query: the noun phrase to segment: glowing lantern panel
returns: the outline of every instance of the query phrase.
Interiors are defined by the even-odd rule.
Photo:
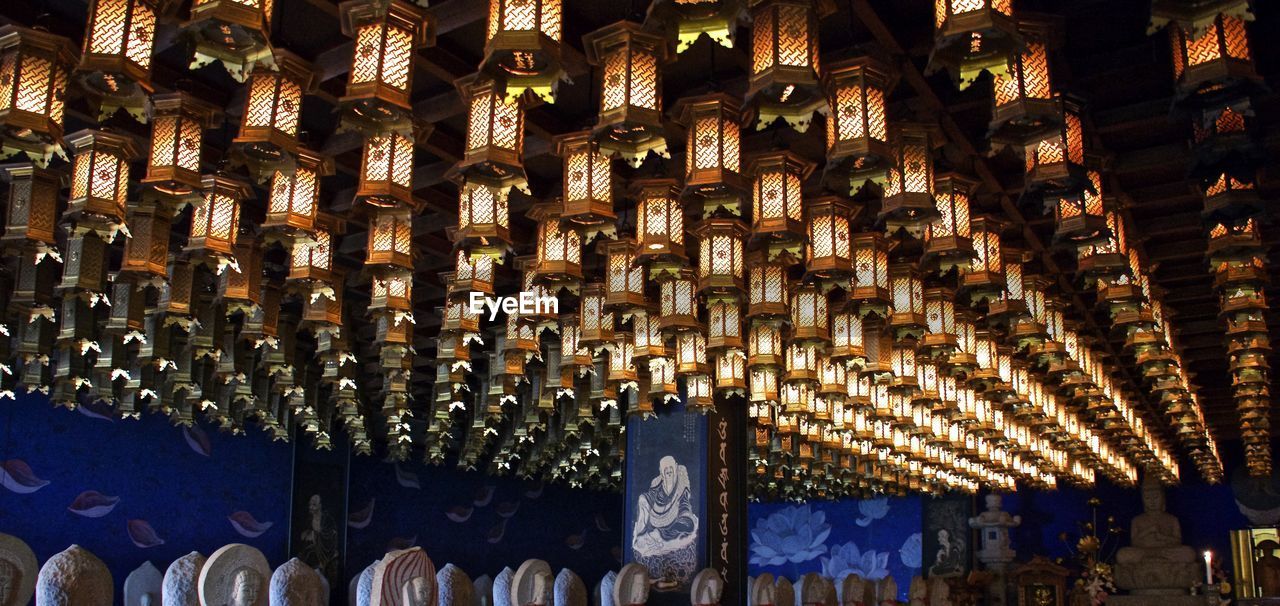
[[[634,23],[622,21],[595,31],[585,37],[587,57],[591,64],[602,68],[599,117],[592,134],[603,150],[620,155],[633,166],[638,164],[650,153],[665,154],[666,146],[662,123],[661,66],[667,58],[667,45],[663,38],[643,31]]]
[[[985,70],[1001,77],[1005,74],[1016,49],[1022,46],[1022,39],[1013,20],[1012,0],[934,0],[935,28],[934,48],[930,60],[929,71],[946,68],[963,91]]]
[[[199,190],[201,183],[200,165],[204,130],[212,127],[220,113],[216,107],[197,98],[189,93],[177,92],[152,96],[153,112],[151,138],[147,174],[142,183],[165,195],[187,197]]]
[[[633,184],[637,201],[636,220],[636,230],[639,247],[636,254],[638,261],[668,257],[683,259],[685,255],[684,240],[683,207],[678,198],[677,181],[670,179],[659,179],[641,179]]]
[[[98,217],[117,224],[124,222],[129,179],[129,162],[137,155],[133,140],[124,136],[101,131],[86,130],[68,136],[68,143],[75,152],[70,195],[67,213],[71,215]]]
[[[612,221],[616,216],[613,209],[613,188],[611,163],[590,138],[590,132],[581,132],[559,137],[556,142],[557,152],[563,160],[563,220],[575,226],[598,226]]]
[[[564,75],[561,64],[562,10],[561,0],[490,0],[484,57],[482,68],[505,81],[508,95],[515,96],[527,89],[549,101],[554,101],[554,87]]]
[[[463,177],[468,182],[480,183],[506,189],[515,186],[523,188],[525,184],[525,175],[522,161],[524,137],[524,105],[518,96],[505,97],[497,90],[495,81],[479,75],[471,75],[458,80],[457,85],[462,98],[468,109],[468,122],[463,158],[450,172],[456,177]]]
[[[741,175],[741,110],[735,98],[721,93],[683,98],[675,109],[679,122],[685,126],[688,132],[685,153],[685,193],[712,199],[725,197],[731,194],[746,191],[745,183]]]
[[[934,148],[942,143],[936,129],[928,125],[912,123],[896,124],[892,134],[894,149],[893,163],[887,171],[884,187],[884,194],[878,219],[890,233],[902,228],[913,234],[920,234],[926,226],[940,216],[933,197],[934,177],[934,165],[932,155]]]
[[[339,101],[346,110],[346,118],[358,125],[369,127],[370,131],[383,130],[402,122],[411,108],[409,101],[414,70],[413,57],[415,50],[434,43],[434,18],[414,5],[400,0],[349,0],[338,5],[343,34],[355,38],[351,67],[345,95]]]
[[[799,0],[760,0],[752,5],[752,69],[746,98],[756,107],[760,124],[765,125],[780,117],[801,133],[806,130],[813,114],[824,101],[819,84],[819,18],[835,10],[830,2],[810,2]]]
[[[40,31],[12,25],[0,26],[0,123],[3,127],[5,146],[24,152],[43,167],[52,153],[59,150],[63,131],[64,102],[69,74],[75,60],[74,49],[66,38]]]
[[[332,161],[309,150],[299,149],[296,169],[290,174],[280,170],[275,171],[272,183],[266,219],[263,223],[263,227],[290,230],[311,231],[315,225],[321,177],[332,174]]]
[[[239,227],[241,201],[251,197],[253,191],[247,184],[218,175],[205,176],[203,187],[204,193],[203,200],[194,207],[187,249],[203,252],[210,255],[231,256],[236,243]]]
[[[412,180],[414,149],[413,139],[399,132],[394,131],[365,138],[359,186],[356,193],[356,198],[380,207],[394,206],[411,207],[415,206]]]
[[[296,152],[298,132],[304,95],[313,89],[315,73],[311,65],[289,51],[278,49],[273,51],[278,71],[256,69],[249,80],[247,97],[238,137],[233,140],[233,149],[258,174],[269,174],[276,167],[289,164],[289,157]]]

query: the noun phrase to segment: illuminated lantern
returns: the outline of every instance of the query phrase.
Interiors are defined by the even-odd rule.
[[[1232,262],[1252,263],[1263,246],[1255,218],[1243,221],[1228,223],[1218,223],[1210,229],[1207,253],[1211,264],[1217,272],[1222,264]]]
[[[887,170],[881,209],[877,219],[890,234],[902,228],[918,238],[927,225],[941,217],[933,197],[934,183],[934,168],[932,151],[943,143],[934,126],[915,123],[893,124],[890,135],[894,146],[892,165]]]
[[[827,91],[827,99],[831,112],[827,119],[827,161],[825,170],[827,177],[839,180],[849,177],[850,195],[860,189],[864,181],[885,168],[892,154],[888,136],[886,98],[896,83],[895,75],[887,61],[871,56],[867,56],[830,65],[823,75]]]
[[[197,195],[202,183],[200,169],[203,131],[213,127],[221,114],[219,109],[189,93],[175,92],[151,96],[153,110],[151,143],[146,177],[142,181],[143,185],[151,188],[163,195],[186,199]]]
[[[145,278],[154,278],[163,280],[167,275],[167,267],[172,220],[168,211],[153,204],[142,203],[131,208],[128,215],[128,223],[131,237],[126,239],[124,252],[120,267],[120,272],[136,274]]]
[[[368,233],[367,256],[365,264],[369,266],[388,266],[408,270],[413,270],[413,228],[412,215],[407,209],[387,208],[378,208],[372,218]]]
[[[75,63],[75,50],[68,39],[40,30],[29,29],[13,25],[0,26],[0,83],[0,125],[3,129],[3,157],[22,152],[43,168],[54,153],[61,154],[65,97],[69,74]]]
[[[889,257],[891,242],[880,233],[858,233],[853,236],[854,259],[854,273],[850,283],[850,301],[861,315],[865,316],[869,313],[885,315],[886,309],[890,304]]]
[[[676,336],[675,356],[676,362],[676,372],[681,375],[710,375],[711,368],[707,361],[706,352],[706,338],[699,330],[691,330],[679,332]]]
[[[602,67],[599,116],[592,135],[602,150],[618,155],[637,168],[650,152],[660,156],[667,156],[662,117],[661,65],[668,59],[666,41],[659,36],[643,31],[634,23],[621,21],[595,31],[583,37],[587,58],[592,65]]]
[[[918,337],[926,331],[928,326],[925,316],[924,293],[923,283],[918,269],[911,263],[894,263],[889,269],[892,298],[892,313],[890,317],[890,325],[899,339],[908,334]]]
[[[779,326],[775,322],[761,321],[755,321],[751,323],[747,350],[748,354],[747,366],[753,369],[764,366],[781,367],[784,362],[784,354]]]
[[[1222,173],[1202,187],[1204,203],[1203,214],[1206,219],[1224,221],[1236,220],[1263,212],[1264,204],[1253,181],[1239,178],[1227,173]]]
[[[369,311],[385,311],[406,313],[412,311],[412,276],[406,272],[394,272],[381,276],[372,277]],[[463,315],[469,309],[466,302],[448,302],[443,326],[447,326],[449,320],[448,315],[452,314],[454,323],[462,322]],[[463,327],[460,323],[453,330],[465,330],[469,328],[474,331],[474,326]],[[467,321],[471,323],[477,322],[476,318],[472,316]]]
[[[800,132],[806,131],[813,114],[824,102],[819,80],[819,20],[835,11],[834,3],[828,0],[814,2],[802,0],[753,0],[751,4],[752,30],[752,67],[746,99],[756,108],[759,128],[764,128],[780,116],[790,126]]]
[[[460,187],[458,228],[454,234],[454,241],[474,256],[486,256],[497,260],[502,258],[511,243],[509,228],[509,194],[507,190],[474,183],[465,183]]]
[[[538,231],[535,274],[539,280],[553,284],[571,284],[581,280],[582,276],[581,259],[581,241],[577,232],[561,227],[561,205],[555,202],[547,202],[534,205],[528,213],[529,218],[537,222]]]
[[[660,285],[660,315],[658,319],[658,325],[664,332],[692,330],[700,327],[697,316],[698,311],[696,283],[692,271],[684,268],[676,274],[663,280]]]
[[[709,320],[707,324],[708,334],[707,346],[708,350],[717,353],[733,350],[739,350],[743,348],[741,305],[736,298],[720,298],[708,302],[707,307]]]
[[[504,97],[497,89],[494,81],[478,73],[458,79],[455,83],[468,110],[468,122],[463,159],[451,168],[449,175],[456,180],[488,185],[505,190],[515,187],[524,190],[527,186],[522,160],[524,149],[524,106],[520,96]]]
[[[9,244],[42,243],[47,246],[56,245],[58,196],[61,188],[62,178],[58,173],[37,167],[32,164],[13,164],[0,168],[4,179],[9,183],[8,200],[5,209],[5,229],[0,241]]]
[[[306,149],[300,148],[297,155],[297,163],[293,174],[280,170],[274,172],[266,218],[262,225],[264,229],[277,229],[289,232],[295,231],[310,232],[314,228],[319,202],[320,178],[333,174],[333,164],[331,159]]]
[[[1114,281],[1120,275],[1128,276],[1128,262],[1129,248],[1125,238],[1123,220],[1117,211],[1106,211],[1106,226],[1104,230],[1105,236],[1092,244],[1084,245],[1077,248],[1077,272],[1085,278],[1086,285],[1092,285],[1100,279],[1107,283]],[[1104,283],[1100,288],[1106,287]]]
[[[492,0],[490,4],[483,59],[481,68],[503,82],[506,96],[515,97],[527,89],[548,102],[554,102],[559,81],[568,79],[561,62],[561,44],[563,21],[561,0]]]
[[[608,158],[599,151],[597,144],[591,141],[589,132],[579,132],[557,137],[555,141],[557,152],[563,159],[563,211],[560,219],[573,228],[611,228],[616,215],[613,209],[613,189],[611,164]]]
[[[993,77],[992,118],[989,131],[992,138],[1013,143],[1018,143],[1049,125],[1055,124],[1060,117],[1051,78],[1049,49],[1058,45],[1058,37],[1052,23],[1047,19],[1027,17],[1019,19],[1018,28],[1025,41],[1025,48],[1013,51],[1007,71]]]
[[[339,16],[343,34],[355,39],[346,94],[338,100],[346,119],[371,134],[404,128],[412,109],[410,102],[414,71],[413,56],[417,49],[434,44],[434,17],[413,4],[399,0],[349,0],[339,4]]]
[[[747,374],[744,357],[741,351],[731,350],[716,356],[716,379],[715,388],[717,392],[729,395],[744,395],[747,387]]]
[[[232,142],[232,152],[260,178],[270,175],[273,170],[282,166],[292,168],[292,157],[298,146],[297,136],[304,96],[314,90],[316,74],[311,65],[287,50],[277,49],[273,51],[278,71],[255,69],[249,81],[246,101],[238,135]]]
[[[788,387],[793,386],[805,385],[819,382],[818,353],[818,345],[799,343],[790,343],[786,349],[786,374],[785,381]]]
[[[958,309],[955,313],[955,324],[956,346],[945,361],[950,368],[950,372],[955,375],[971,375],[978,365],[976,359],[977,345],[977,334],[976,321],[977,315],[973,312]]]
[[[581,295],[579,325],[579,341],[583,346],[598,347],[613,341],[614,333],[614,312],[606,311],[605,302],[606,297],[604,284],[599,283],[592,283],[584,286]]]
[[[120,224],[124,223],[129,180],[129,162],[138,154],[132,137],[101,131],[86,130],[67,136],[67,142],[75,154],[68,207],[64,217],[95,217],[111,223]]]
[[[963,268],[969,265],[974,256],[974,249],[970,221],[970,203],[977,186],[977,182],[957,174],[948,174],[937,177],[934,186],[935,205],[939,215],[925,232],[924,260],[937,260],[940,271],[944,273],[955,267]]]
[[[1179,27],[1169,27],[1171,39],[1175,82],[1180,98],[1198,106],[1209,105],[1221,100],[1248,94],[1259,87],[1261,80],[1255,69],[1249,47],[1249,41],[1244,19],[1228,14],[1220,14],[1202,29],[1189,31]]]
[[[833,361],[847,362],[852,365],[861,365],[865,360],[866,353],[863,344],[863,321],[861,317],[853,313],[845,312],[832,315],[832,340],[829,355]]]
[[[189,69],[197,69],[218,60],[237,82],[244,82],[257,63],[272,64],[272,50],[270,42],[271,23],[275,0],[194,0],[190,10],[190,20],[182,24],[182,28],[195,42],[194,55]]]
[[[805,260],[806,275],[824,280],[849,278],[853,272],[853,248],[850,224],[861,208],[854,206],[842,198],[835,196],[822,196],[809,199],[806,204],[806,216],[807,238]]]
[[[236,243],[239,227],[241,201],[252,198],[252,190],[248,184],[226,177],[220,174],[206,176],[203,181],[203,199],[193,209],[189,237],[186,250],[200,252],[204,254],[221,258],[230,257]]]
[[[239,271],[225,271],[220,275],[220,296],[227,302],[227,312],[261,305],[263,292],[262,252],[256,238],[246,233],[235,242],[234,255],[239,263]]]
[[[675,372],[675,363],[670,357],[653,357],[648,360],[650,387],[649,393],[650,397],[660,397],[667,402],[677,402],[679,398]]]
[[[1069,243],[1076,246],[1084,246],[1107,238],[1109,234],[1107,227],[1106,212],[1102,176],[1098,170],[1087,171],[1088,185],[1077,193],[1059,198],[1054,205],[1054,213],[1055,227],[1053,239],[1054,243]]]
[[[962,91],[971,85],[982,72],[989,72],[998,77],[1004,77],[1016,51],[1024,45],[1013,17],[1012,0],[934,0],[935,32],[934,46],[926,73],[931,73],[939,69],[947,69]]]
[[[791,336],[792,342],[809,343],[815,342],[824,344],[830,342],[830,333],[827,298],[816,285],[798,285],[792,294],[790,304],[792,329]]]
[[[763,319],[784,318],[789,315],[787,296],[788,292],[787,264],[774,260],[766,260],[761,253],[753,253],[748,256],[748,318],[759,317]]]
[[[637,246],[635,262],[646,262],[654,260],[685,260],[683,209],[679,199],[678,181],[668,178],[639,179],[633,183],[633,196],[637,200],[636,219]]]
[[[741,132],[742,112],[736,99],[724,93],[715,93],[696,97],[683,97],[673,110],[688,133],[685,154],[686,165],[684,194],[701,196],[710,205],[727,198],[734,198],[747,190],[746,182],[741,173]]]
[[[606,307],[621,310],[625,313],[635,309],[641,309],[647,305],[644,289],[645,283],[645,268],[634,263],[636,243],[628,238],[602,242],[601,249],[606,258],[605,286],[606,290],[605,301]]]
[[[82,80],[91,97],[100,105],[101,117],[106,117],[122,106],[136,119],[145,122],[146,95],[151,92],[150,78],[152,53],[156,29],[157,9],[153,0],[97,0],[91,2],[81,58],[77,71],[82,73]]]
[[[1087,187],[1088,181],[1084,166],[1085,158],[1085,140],[1080,104],[1069,98],[1063,98],[1061,118],[1054,127],[1028,139],[1024,147],[1026,184],[1029,190],[1041,192],[1048,196],[1062,196],[1078,194]]]
[[[970,219],[970,230],[974,255],[967,267],[962,268],[960,283],[961,290],[968,293],[974,304],[1001,298],[1006,286],[1003,254],[1000,233],[1004,226],[1003,222],[990,217],[983,216]]]
[[[924,294],[924,302],[927,331],[920,342],[921,352],[943,360],[958,348],[957,325],[954,292],[947,288],[928,288]]]
[[[397,131],[367,137],[364,141],[359,185],[355,197],[377,207],[389,207],[398,206],[408,208],[417,206],[413,196],[412,174],[413,170],[414,140]]]
[[[334,248],[333,236],[341,235],[346,230],[346,222],[338,216],[320,211],[316,216],[313,227],[314,244],[295,243],[292,252],[288,281],[311,281],[320,282],[332,289],[335,295],[342,290],[342,284],[333,264]]]
[[[656,310],[652,313],[648,312],[637,312],[633,315],[634,341],[634,351],[633,355],[638,361],[653,357],[661,357],[667,355],[665,340],[660,328],[660,319]]]
[[[472,257],[462,250],[458,250],[455,255],[455,271],[442,273],[441,278],[447,287],[447,296],[451,298],[469,298],[472,291],[488,295],[493,295],[494,269],[494,262],[492,258],[482,256]]]
[[[754,239],[793,241],[805,237],[803,183],[813,172],[815,165],[790,152],[771,152],[754,158],[749,169],[752,179],[752,235]]]
[[[622,332],[616,332],[613,348],[609,352],[609,364],[607,380],[620,384],[619,389],[625,388],[627,383],[631,383],[631,389],[635,389],[634,383],[639,379],[633,360],[635,346],[630,333]]]
[[[702,35],[706,35],[711,41],[726,48],[733,48],[735,30],[743,12],[741,0],[711,0],[691,2],[687,0],[657,0],[650,5],[645,22],[645,27],[653,29],[664,29],[677,40],[677,52],[682,53],[689,49]]]
[[[721,218],[710,218],[699,224],[694,230],[694,234],[699,240],[699,262],[697,267],[699,287],[699,292],[711,294],[739,294],[744,292],[744,242],[747,231],[741,221]]]

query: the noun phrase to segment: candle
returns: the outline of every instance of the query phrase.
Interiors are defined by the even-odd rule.
[[[1212,585],[1212,555],[1211,551],[1207,550],[1204,553],[1204,558],[1206,570],[1206,580],[1205,582],[1206,586]]]

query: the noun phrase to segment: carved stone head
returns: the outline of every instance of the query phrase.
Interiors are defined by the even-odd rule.
[[[984,499],[987,511],[995,512],[1000,511],[1002,504],[1002,496],[997,493],[988,493]]]
[[[1142,496],[1144,511],[1148,513],[1160,513],[1165,512],[1166,506],[1164,491],[1158,480],[1152,476],[1148,476],[1144,481],[1142,487]]]
[[[402,601],[405,606],[428,606],[433,589],[431,580],[424,577],[415,577],[406,583],[403,587],[403,597]]]
[[[251,568],[243,567],[236,570],[232,576],[231,601],[232,606],[252,606],[258,601],[258,594],[262,580],[259,574]]]

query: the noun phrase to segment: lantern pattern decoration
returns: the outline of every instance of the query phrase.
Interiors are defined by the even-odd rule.
[[[697,283],[692,270],[684,269],[660,281],[659,314],[657,320],[658,326],[666,336],[690,330],[699,330],[702,325],[698,320]]]
[[[606,258],[605,282],[606,292],[605,307],[622,312],[620,318],[624,320],[629,317],[633,311],[645,308],[648,302],[645,295],[645,267],[635,264],[637,245],[635,241],[627,238],[601,242],[600,251]]]
[[[481,74],[474,74],[460,79],[455,82],[468,112],[467,133],[464,145],[463,158],[450,169],[448,175],[455,180],[487,185],[506,191],[514,187],[529,194],[522,159],[524,151],[524,102],[520,96],[503,97],[495,81]]]
[[[577,230],[589,241],[597,234],[610,238],[616,237],[612,164],[601,151],[597,143],[592,141],[590,132],[584,131],[557,137],[555,141],[557,153],[563,159],[563,208],[561,219],[566,227]]]
[[[707,305],[708,320],[707,325],[707,349],[713,353],[722,353],[736,351],[741,353],[745,345],[742,330],[742,313],[740,301],[734,297],[712,297]]]
[[[1054,218],[1054,243],[1084,246],[1106,239],[1109,235],[1106,213],[1108,205],[1104,192],[1103,174],[1097,170],[1087,170],[1086,175],[1087,181],[1085,186],[1077,192],[1057,198],[1052,207]]]
[[[824,345],[830,344],[831,334],[829,323],[828,302],[826,295],[814,284],[802,284],[796,286],[790,296],[791,324],[791,343],[816,343]]]
[[[892,156],[888,132],[887,98],[897,84],[897,75],[888,61],[875,54],[828,65],[823,76],[830,113],[826,120],[827,161],[824,170],[824,179],[837,191],[847,184],[851,195],[856,193],[867,180],[875,181],[880,179]]]
[[[790,314],[788,298],[789,293],[788,264],[777,260],[767,260],[759,251],[748,255],[747,259],[748,279],[748,318],[775,319],[787,318]]]
[[[1015,21],[1011,0],[934,0],[935,39],[926,74],[945,68],[962,91],[969,87],[983,71],[998,77],[1006,76],[1012,57],[1023,48],[1024,42]]]
[[[1061,118],[1055,91],[1052,84],[1050,64],[1050,51],[1058,48],[1061,44],[1060,26],[1047,16],[1019,14],[1018,27],[1026,46],[1012,54],[1007,71],[993,76],[992,117],[988,134],[991,139],[1016,145],[1057,124]]]
[[[116,279],[120,282],[133,282],[140,286],[150,284],[161,284],[167,277],[167,266],[169,254],[169,243],[173,217],[169,209],[158,203],[146,201],[134,204],[129,210],[127,220],[131,236],[125,242],[124,252],[120,267],[121,274],[130,280]]]
[[[852,204],[842,197],[827,195],[810,199],[806,205],[806,225],[805,264],[806,276],[823,282],[846,281],[853,273],[854,250],[851,223],[861,211],[861,206]]]
[[[668,45],[663,38],[644,31],[633,22],[620,21],[590,33],[583,40],[590,65],[602,68],[599,98],[598,119],[591,135],[603,152],[621,157],[633,167],[638,167],[650,153],[662,157],[668,157],[662,118],[662,78],[661,67],[668,59]]]
[[[413,266],[413,226],[412,215],[407,209],[393,208],[379,208],[372,217],[368,234],[368,243],[366,265],[375,266],[387,266],[402,270],[411,270]]]
[[[742,148],[741,135],[742,109],[735,98],[723,93],[713,93],[700,96],[682,98],[673,109],[679,123],[686,128],[684,196],[698,196],[707,212],[720,207],[739,215],[740,196],[747,192],[747,184],[742,171]]]
[[[270,39],[274,0],[195,0],[190,10],[190,19],[181,25],[183,32],[194,41],[194,50],[189,69],[198,69],[215,61],[219,62],[236,81],[244,82],[257,65],[274,66],[274,59]]]
[[[805,203],[803,196],[803,183],[813,172],[816,165],[790,152],[774,152],[761,155],[752,160],[749,171],[752,176],[752,243],[754,248],[765,248],[771,258],[781,255],[798,258],[803,255],[801,241],[807,234],[804,221]]]
[[[960,290],[968,294],[971,302],[975,304],[997,300],[1004,295],[1006,287],[1006,275],[1001,238],[1001,233],[1005,226],[1003,222],[990,216],[980,216],[970,219],[970,232],[974,255],[968,267],[962,267],[960,282]]]
[[[726,296],[736,298],[745,292],[745,242],[748,231],[742,222],[735,219],[721,218],[709,218],[698,224],[693,232],[699,242],[697,272],[699,292],[711,296]]]
[[[75,63],[75,53],[70,41],[42,30],[30,29],[14,25],[0,26],[0,83],[0,128],[0,158],[23,154],[43,169],[53,155],[63,156],[62,145],[63,123],[68,80]]]
[[[247,184],[219,173],[205,176],[202,184],[203,199],[194,206],[186,250],[198,256],[200,260],[213,263],[219,274],[229,265],[238,268],[237,260],[234,256],[234,249],[240,230],[240,217],[241,203],[253,196],[251,187]]]
[[[935,287],[924,290],[924,313],[927,331],[920,340],[918,346],[922,354],[933,359],[945,362],[950,359],[951,355],[959,350],[960,342],[959,326],[955,302],[955,294],[951,289],[943,287]]]
[[[1254,172],[1266,162],[1265,153],[1250,134],[1250,125],[1255,117],[1250,98],[1246,96],[1232,99],[1194,112],[1192,122],[1193,137],[1191,142],[1192,158],[1188,172],[1192,178],[1200,180],[1212,179],[1225,172],[1242,175]]]
[[[713,43],[728,48],[733,48],[735,32],[739,21],[744,15],[742,0],[712,0],[692,2],[685,0],[659,0],[650,4],[644,23],[645,28],[665,32],[676,40],[676,53],[682,53],[689,49],[704,35]]]
[[[873,313],[887,318],[892,302],[890,295],[889,264],[889,254],[894,244],[880,233],[855,233],[853,237],[854,263],[854,271],[850,280],[849,293],[850,304],[862,317]]]
[[[636,201],[636,223],[637,245],[633,262],[648,264],[650,268],[650,279],[665,272],[681,267],[686,259],[685,247],[684,210],[679,198],[678,181],[667,178],[651,178],[632,181],[632,194]]]
[[[315,73],[311,65],[287,50],[277,49],[273,52],[276,71],[260,67],[254,69],[248,83],[248,90],[238,136],[231,142],[231,155],[237,161],[246,165],[259,182],[269,178],[277,168],[292,169],[298,144],[298,135],[303,98],[315,88]]]
[[[356,200],[365,202],[374,207],[418,208],[420,204],[413,196],[413,166],[415,139],[416,130],[408,135],[395,130],[365,138],[364,142],[359,183],[355,195]]]
[[[554,292],[565,287],[572,292],[577,292],[582,279],[581,240],[577,232],[567,228],[561,224],[561,205],[555,202],[547,202],[533,205],[528,214],[529,218],[537,222],[537,232],[536,265],[534,271],[536,280],[551,287]]]
[[[569,79],[562,62],[561,44],[563,25],[562,0],[490,0],[482,70],[498,81],[506,97],[517,97],[527,90],[549,103],[554,103],[558,84]]]
[[[939,217],[931,223],[925,232],[923,262],[936,262],[940,272],[946,273],[955,268],[964,268],[970,265],[975,255],[970,220],[970,204],[978,185],[976,181],[955,173],[949,173],[937,177],[934,184],[934,198]]]
[[[827,0],[808,2],[797,0],[751,0],[750,5],[752,28],[752,66],[746,99],[755,109],[758,128],[763,129],[780,117],[797,132],[806,132],[814,113],[824,106],[825,100],[819,78],[819,20],[835,12],[834,2]]]
[[[139,122],[145,122],[147,96],[152,90],[150,80],[152,52],[154,44],[157,16],[157,6],[153,0],[95,0],[90,5],[80,64],[77,68],[81,81],[91,100],[98,106],[100,120],[122,109]]]
[[[511,245],[509,226],[509,191],[477,183],[465,183],[460,187],[459,202],[458,225],[453,234],[453,241],[472,256],[485,256],[495,260],[500,260],[505,256]]]
[[[310,235],[311,242],[297,242],[292,246],[287,282],[309,286],[302,291],[311,294],[310,303],[314,303],[317,294],[322,295],[331,301],[336,301],[342,286],[341,273],[334,263],[335,238],[341,236],[346,230],[346,221],[337,215],[321,211],[316,213]],[[325,313],[329,312],[326,306]]]
[[[186,91],[152,95],[151,137],[146,176],[140,181],[147,192],[180,204],[199,200],[202,184],[201,163],[204,130],[212,128],[221,119],[221,110]]]
[[[1119,212],[1112,210],[1106,212],[1106,236],[1097,242],[1077,247],[1077,272],[1084,280],[1085,286],[1092,286],[1096,284],[1100,294],[1104,300],[1109,299],[1105,294],[1107,287],[1122,279],[1127,282],[1136,277],[1129,273],[1129,255],[1137,255],[1137,250],[1130,250],[1125,238],[1124,222]]]
[[[279,233],[290,242],[299,239],[310,240],[309,234],[314,231],[319,205],[320,182],[322,177],[333,174],[333,163],[331,159],[304,148],[298,148],[296,167],[291,174],[282,170],[275,171],[272,181],[266,216],[262,226],[266,231]]]
[[[881,208],[876,220],[891,234],[903,229],[914,237],[921,237],[926,227],[940,216],[933,194],[935,180],[933,150],[942,145],[943,141],[936,125],[917,123],[894,123],[890,134],[893,147],[892,163],[886,171]]]
[[[396,130],[402,132],[412,127],[410,97],[413,88],[414,54],[420,48],[434,45],[435,18],[417,6],[401,0],[346,0],[339,5],[339,16],[343,34],[355,40],[346,92],[339,100],[344,120],[369,135]]]
[[[125,220],[131,161],[137,156],[136,142],[130,136],[97,130],[85,130],[67,136],[67,142],[74,152],[70,197],[64,219],[73,221],[80,225],[93,224],[108,231],[106,239],[111,240]]]
[[[1247,217],[1259,215],[1263,210],[1263,204],[1252,175],[1240,177],[1224,172],[1202,184],[1201,189],[1203,197],[1203,217],[1211,222],[1218,221],[1234,222]]]
[[[1023,150],[1025,162],[1025,174],[1026,186],[1029,192],[1041,194],[1047,199],[1078,195],[1089,186],[1085,165],[1086,155],[1086,141],[1080,103],[1069,97],[1062,97],[1061,120],[1055,122],[1056,126],[1026,140]]]
[[[889,317],[889,323],[897,339],[902,339],[909,336],[919,339],[929,329],[925,314],[925,308],[923,280],[917,267],[911,263],[898,262],[890,265],[888,274],[892,299],[892,312]]]
[[[1188,30],[1176,25],[1169,28],[1172,50],[1173,68],[1178,101],[1186,107],[1199,108],[1212,106],[1260,91],[1262,83],[1253,62],[1245,19],[1228,13],[1218,13],[1211,23],[1206,24],[1201,28]]]
[[[0,243],[7,249],[45,248],[56,246],[58,195],[62,187],[62,178],[57,172],[39,167],[32,163],[19,163],[0,167],[0,175],[9,184],[3,234],[0,238]]]

